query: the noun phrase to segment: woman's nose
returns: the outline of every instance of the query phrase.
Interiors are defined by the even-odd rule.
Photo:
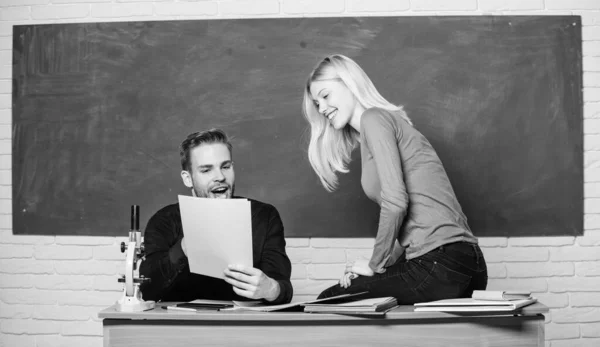
[[[325,104],[323,103],[319,103],[319,110],[318,108],[319,113],[324,114],[324,113],[327,108]]]

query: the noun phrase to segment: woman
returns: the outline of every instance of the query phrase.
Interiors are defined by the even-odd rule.
[[[439,157],[426,138],[415,128],[402,107],[393,105],[381,96],[365,72],[352,60],[342,55],[334,54],[321,61],[310,74],[305,88],[303,110],[311,128],[311,137],[308,151],[310,163],[326,189],[331,192],[337,188],[337,172],[345,173],[354,147],[360,143],[362,167],[361,184],[366,195],[380,205],[380,217],[374,248],[370,259],[360,259],[347,266],[339,284],[325,290],[318,298],[323,298],[341,294],[368,291],[371,297],[394,296],[402,305],[451,298],[470,297],[473,290],[484,290],[487,285],[487,267],[476,238],[471,232]]]

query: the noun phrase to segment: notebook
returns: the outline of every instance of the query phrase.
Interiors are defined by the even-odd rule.
[[[302,311],[304,306],[309,303],[326,302],[330,303],[337,302],[344,302],[360,298],[361,295],[368,293],[369,292],[359,292],[361,293],[348,294],[344,294],[332,297],[309,301],[288,303],[289,304],[269,305],[261,301],[234,301],[234,307],[232,308],[222,309],[225,310],[245,310],[266,312],[281,311]]]
[[[395,307],[398,306],[397,299],[393,297],[379,297],[377,298],[371,298],[338,303],[330,303],[326,302],[322,303],[308,303],[304,305],[304,312],[317,313],[334,313],[357,314],[373,314],[378,313],[383,314]]]
[[[220,310],[225,308],[229,308],[234,306],[234,302],[225,300],[208,300],[198,299],[193,301],[174,304],[172,305],[164,306],[162,307],[169,310],[184,311],[193,311]]]
[[[474,290],[472,296],[473,299],[482,300],[520,300],[527,299],[531,298],[531,292],[521,291],[498,291],[478,290]]]
[[[414,312],[429,312],[433,311],[446,312],[476,312],[513,311],[537,302],[537,298],[533,298],[518,300],[480,300],[469,298],[450,299],[428,302],[414,304]]]

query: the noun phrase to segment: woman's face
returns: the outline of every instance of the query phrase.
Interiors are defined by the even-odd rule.
[[[310,86],[310,93],[316,108],[320,114],[327,118],[330,124],[336,129],[342,129],[348,124],[354,113],[357,104],[357,100],[353,94],[340,79],[329,79],[327,80],[313,81]]]

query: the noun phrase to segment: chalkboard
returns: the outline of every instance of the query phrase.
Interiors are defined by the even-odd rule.
[[[341,53],[358,61],[387,100],[404,105],[415,126],[428,138],[439,154],[476,236],[526,236],[581,235],[583,227],[583,190],[581,24],[579,16],[458,16],[454,17],[401,17],[252,19],[24,25],[14,27],[13,100],[13,232],[19,234],[127,236],[131,204],[141,205],[141,227],[159,208],[177,201],[177,194],[190,194],[181,183],[178,146],[188,133],[213,127],[223,128],[233,139],[237,194],[273,204],[281,213],[287,237],[372,237],[376,234],[379,206],[365,197],[360,184],[360,156],[356,150],[350,173],[341,176],[340,190],[329,194],[322,188],[307,159],[308,127],[301,113],[302,92],[308,73],[326,54]]]

